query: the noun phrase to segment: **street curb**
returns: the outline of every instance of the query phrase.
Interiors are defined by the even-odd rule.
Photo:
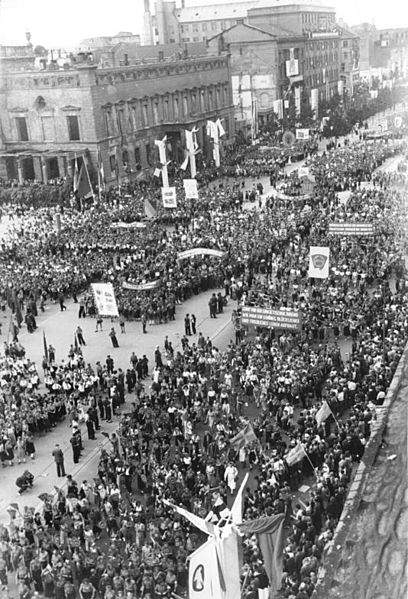
[[[383,404],[377,414],[377,420],[373,422],[370,437],[365,448],[363,457],[356,471],[353,481],[350,486],[340,519],[329,547],[325,551],[321,565],[318,572],[318,581],[310,599],[329,599],[331,589],[335,587],[341,588],[341,582],[336,577],[340,569],[346,549],[346,540],[352,530],[353,520],[358,510],[368,482],[370,474],[379,450],[387,424],[390,411],[400,387],[402,378],[405,370],[408,366],[408,343],[407,343],[393,377]]]

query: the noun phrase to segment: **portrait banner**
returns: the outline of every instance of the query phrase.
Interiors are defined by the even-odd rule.
[[[114,292],[113,287],[111,283],[92,283],[92,288],[94,296],[95,305],[99,315],[109,317],[119,317],[118,309]]]

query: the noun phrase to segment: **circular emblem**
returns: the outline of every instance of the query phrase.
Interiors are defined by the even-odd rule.
[[[204,567],[202,564],[198,565],[194,571],[192,579],[192,586],[194,591],[199,592],[203,590],[204,588]]]
[[[327,261],[327,257],[321,254],[315,254],[311,257],[314,268],[321,270],[323,270],[324,267]]]

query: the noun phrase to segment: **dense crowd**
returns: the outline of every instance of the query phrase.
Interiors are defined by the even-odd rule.
[[[402,175],[371,174],[387,158],[403,150],[402,143],[377,142],[333,150],[307,160],[317,182],[313,198],[291,202],[271,196],[259,210],[243,211],[239,185],[200,191],[200,205],[191,212],[191,203],[182,199],[173,228],[164,229],[159,210],[156,222],[143,229],[118,231],[111,224],[131,217],[129,205],[141,215],[143,194],[132,196],[126,207],[115,205],[81,214],[61,213],[61,232],[53,228],[53,211],[46,207],[18,224],[1,248],[3,299],[24,308],[29,300],[35,303],[77,294],[95,280],[112,280],[122,314],[133,319],[145,314],[158,324],[174,317],[175,306],[194,293],[222,285],[227,296],[245,303],[302,310],[303,323],[301,332],[258,332],[220,351],[202,335],[182,338],[182,350],[176,353],[168,343],[155,351],[151,388],[146,385],[148,358],[132,354],[127,372],[116,367],[109,355],[105,365],[85,365],[79,348],[71,348],[67,362],[44,364],[47,395],[38,394],[38,374],[15,342],[2,362],[2,437],[24,441],[26,423],[33,415],[51,410],[63,405],[75,428],[82,418],[87,424],[89,439],[102,420],[111,420],[117,406],[128,400],[117,433],[110,434],[108,450],[102,451],[95,481],[78,483],[68,476],[66,491],[59,489],[54,499],[45,497],[42,511],[11,512],[10,526],[1,529],[0,579],[4,585],[14,571],[22,599],[34,592],[57,598],[152,599],[186,593],[188,555],[203,542],[204,536],[163,503],[164,499],[220,524],[230,495],[234,492],[239,471],[254,470],[254,482],[245,492],[244,519],[285,513],[286,539],[281,597],[307,599],[313,590],[321,557],[331,541],[356,463],[361,459],[377,409],[381,405],[406,342],[408,327],[404,224],[406,215],[400,183]],[[265,574],[255,538],[243,538],[245,597],[253,599],[265,584]],[[306,277],[309,245],[325,245],[329,239],[331,255],[330,277],[320,282]],[[356,221],[372,222],[376,234],[353,241],[342,237],[328,237],[328,222]],[[180,266],[176,253],[195,246],[222,249],[226,256],[217,262],[199,256]],[[230,441],[250,417],[257,440],[237,449]],[[138,284],[160,278],[161,284],[152,294],[124,291],[123,281]],[[309,456],[288,467],[285,456],[300,441]],[[325,400],[335,416],[319,424],[315,414]],[[291,499],[305,481],[312,489],[306,502]],[[349,361],[342,360],[338,338],[351,339]],[[289,180],[279,170],[276,177],[290,191],[297,187],[296,176]],[[92,313],[92,299],[80,297],[85,313]],[[352,191],[345,204],[335,193],[345,189]],[[20,407],[20,428],[12,420]],[[38,252],[37,269],[32,268],[33,253]],[[252,149],[244,166],[251,169]]]

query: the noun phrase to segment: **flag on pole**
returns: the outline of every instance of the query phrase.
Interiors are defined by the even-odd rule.
[[[93,197],[93,191],[90,183],[88,171],[84,160],[81,166],[77,183],[77,188],[76,190],[78,194],[79,198],[87,199],[88,198]]]
[[[286,461],[289,466],[295,464],[299,462],[305,457],[307,457],[306,454],[303,444],[299,441],[296,446],[290,450],[288,454],[284,457]]]
[[[249,422],[245,424],[243,429],[237,433],[234,437],[230,439],[230,442],[234,447],[237,451],[242,448],[254,441],[258,441],[252,426]]]
[[[48,361],[49,357],[48,348],[47,340],[46,339],[45,333],[43,330],[43,338],[44,354],[47,361]]]
[[[163,498],[163,503],[167,506],[172,508],[178,513],[183,516],[193,524],[197,528],[203,532],[209,535],[214,535],[217,533],[216,528],[212,523],[207,521],[200,517],[190,512],[184,508],[173,504],[167,500]]]
[[[328,401],[324,401],[322,405],[315,415],[315,419],[319,427],[325,420],[326,420],[331,413],[331,410],[327,402]]]
[[[230,518],[233,524],[237,525],[242,523],[243,503],[243,495],[249,476],[247,472],[241,484],[230,511]]]
[[[283,572],[283,548],[284,544],[283,535],[284,514],[279,514],[269,517],[265,517],[261,518],[241,524],[239,528],[242,533],[250,535],[256,534],[263,557],[265,570],[267,574],[271,588],[271,596],[275,597],[277,591],[281,588]]]
[[[330,247],[322,247],[310,247],[309,262],[309,270],[308,274],[309,278],[317,278],[324,279],[328,278],[329,274],[329,263]]]
[[[210,538],[193,553],[191,555],[189,559],[189,599],[223,599],[223,591],[220,582],[219,563],[217,557],[216,547],[214,538]]]

